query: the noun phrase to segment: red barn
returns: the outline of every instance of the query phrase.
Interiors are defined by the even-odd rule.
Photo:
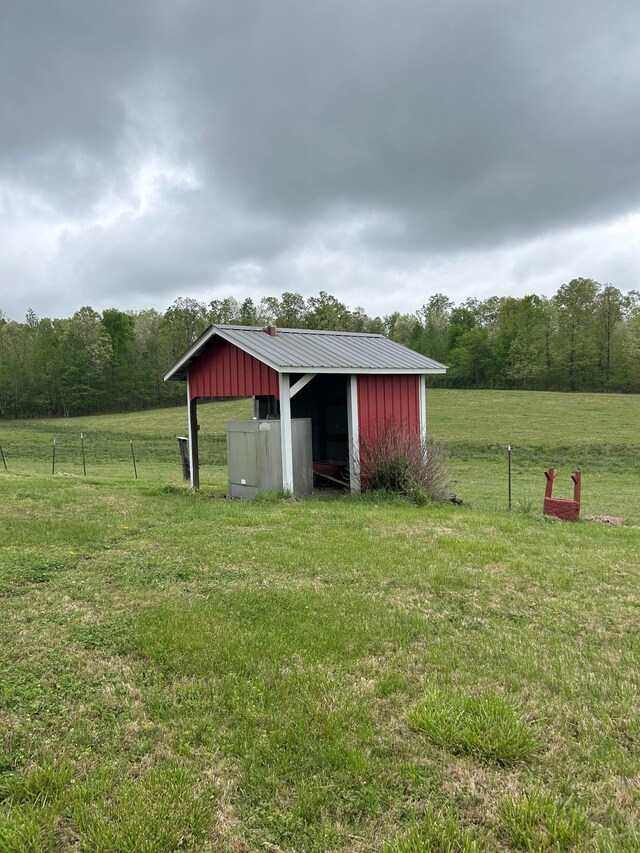
[[[186,380],[187,388],[191,481],[194,488],[199,488],[199,472],[197,438],[197,402],[199,398],[224,397],[254,397],[256,417],[280,417],[283,489],[293,492],[293,461],[291,435],[291,418],[311,418],[314,463],[329,460],[343,461],[349,470],[351,491],[360,491],[357,461],[362,441],[373,441],[376,435],[390,426],[426,437],[426,375],[446,373],[446,367],[379,334],[314,330],[264,328],[213,324],[165,374],[164,380]]]

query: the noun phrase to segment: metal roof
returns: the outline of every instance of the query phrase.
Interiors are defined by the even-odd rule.
[[[379,334],[301,329],[278,328],[275,336],[270,335],[263,328],[232,325],[212,325],[164,375],[165,380],[186,378],[188,366],[215,336],[233,344],[280,373],[388,373],[430,374],[447,372],[445,366]]]

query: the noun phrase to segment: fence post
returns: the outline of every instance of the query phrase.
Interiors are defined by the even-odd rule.
[[[84,475],[86,478],[86,465],[85,456],[84,443],[83,434],[82,432],[80,433],[81,443],[82,456],[83,470]]]
[[[130,442],[131,448],[131,452],[133,463],[135,479],[138,479],[136,460],[134,450],[133,443],[132,441]]]
[[[1,456],[5,471],[6,470],[9,470],[8,469],[5,457],[3,451],[1,444],[0,446],[0,456]]]
[[[178,436],[178,437],[182,468],[183,480],[190,480],[191,477],[190,472],[190,466],[188,442],[188,437]]]

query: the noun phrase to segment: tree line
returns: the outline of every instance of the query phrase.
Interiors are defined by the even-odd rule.
[[[213,323],[260,326],[272,323],[281,327],[377,332],[450,366],[446,377],[438,377],[438,384],[447,387],[640,392],[640,292],[623,293],[612,284],[602,285],[590,279],[579,278],[562,285],[553,297],[528,296],[469,299],[457,305],[445,295],[436,293],[415,313],[394,312],[381,318],[368,316],[362,308],[352,309],[325,291],[309,298],[290,292],[260,300],[228,298],[207,303],[180,297],[163,313],[152,309],[134,312],[109,309],[100,313],[87,306],[65,319],[38,318],[30,309],[22,323],[8,318],[0,309],[0,418],[63,416],[143,409],[182,403],[185,395],[182,383],[163,383],[162,373]]]

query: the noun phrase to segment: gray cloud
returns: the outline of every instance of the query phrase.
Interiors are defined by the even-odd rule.
[[[618,228],[613,239],[606,226],[636,211],[640,200],[640,10],[634,1],[516,4],[507,0],[349,0],[257,2],[253,0],[116,3],[26,0],[2,7],[0,25],[0,307],[15,315],[31,304],[40,313],[68,313],[82,303],[163,306],[180,294],[311,292],[323,288],[364,306],[416,307],[432,292],[450,287],[454,298],[469,294],[489,263],[497,269],[493,292],[556,289],[558,273],[599,276],[626,288],[637,284],[638,260],[624,245],[636,232]],[[524,262],[534,245],[543,256]],[[571,269],[588,258],[593,269]]]

